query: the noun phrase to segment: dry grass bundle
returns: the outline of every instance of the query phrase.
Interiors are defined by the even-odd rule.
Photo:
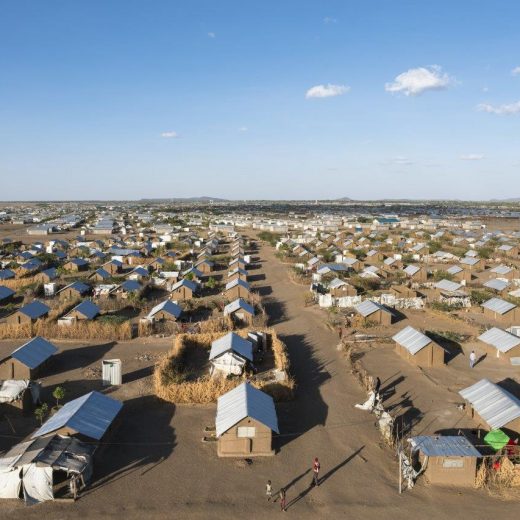
[[[0,283],[2,285],[16,291],[19,291],[25,287],[38,283],[34,276],[33,277],[19,278],[12,279],[8,280],[4,280]]]
[[[28,338],[32,337],[32,324],[10,324],[6,323],[0,325],[0,340],[9,339],[19,339]]]
[[[55,306],[52,309],[49,313],[48,317],[49,321],[55,321],[62,316],[71,310],[80,303],[81,299],[77,297],[70,300],[65,300],[67,301],[60,302]]]
[[[28,338],[36,336],[40,336],[50,339],[60,340],[65,339],[98,340],[128,340],[132,338],[132,328],[130,322],[126,322],[119,324],[96,322],[97,321],[81,322],[77,322],[67,326],[60,326],[55,322],[39,320],[36,323],[16,325],[12,324],[4,324],[0,325],[0,339],[15,339]]]
[[[214,318],[199,322],[199,329],[200,333],[220,333],[225,332],[232,331],[234,327],[233,321],[230,316]]]
[[[475,488],[486,489],[492,496],[498,496],[505,499],[517,499],[520,495],[520,466],[516,465],[507,457],[503,456],[498,460],[490,458],[484,459],[477,472],[475,483]],[[493,462],[497,463],[496,468]]]
[[[156,395],[166,401],[178,403],[205,404],[215,402],[219,396],[234,388],[246,380],[246,377],[210,377],[209,374],[195,379],[187,366],[186,357],[186,350],[194,346],[201,346],[209,351],[212,342],[222,336],[222,332],[207,332],[198,334],[180,334],[176,336],[170,354],[164,357],[157,365],[154,372],[154,385]],[[287,377],[282,381],[263,380],[255,377],[250,379],[251,384],[272,396],[275,401],[290,400],[293,396],[295,385],[294,380],[288,376],[289,362],[284,343],[278,339],[275,330],[268,329],[261,332],[266,332],[270,338],[276,369],[285,372]],[[245,338],[251,329],[242,329],[236,332],[241,336]]]

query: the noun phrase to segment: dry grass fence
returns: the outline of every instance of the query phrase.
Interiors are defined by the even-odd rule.
[[[518,499],[520,496],[520,475],[519,466],[514,464],[506,455],[498,459],[495,457],[485,457],[482,461],[477,472],[475,483],[475,487],[481,489],[486,489],[491,495],[498,496],[507,499]],[[494,462],[498,462],[498,468],[494,467]]]
[[[38,283],[34,276],[33,277],[19,278],[11,279],[2,281],[0,284],[11,289],[15,291],[19,291],[25,287],[34,284]]]
[[[50,339],[59,340],[66,340],[79,339],[88,341],[93,340],[122,341],[132,339],[132,327],[129,321],[120,324],[106,323],[94,321],[84,322],[77,322],[70,325],[59,326],[57,323],[45,320],[39,320],[32,324],[0,324],[0,340],[5,339],[22,339],[40,336]]]
[[[191,344],[198,344],[208,349],[208,355],[212,342],[222,336],[222,332],[190,334],[180,334],[175,338],[172,350],[169,354],[163,357],[156,367],[154,374],[154,385],[156,396],[168,402],[188,404],[205,404],[214,402],[222,395],[245,381],[247,377],[210,377],[209,373],[194,379],[190,379],[191,374],[186,366],[185,353]],[[261,380],[254,377],[250,379],[251,384],[269,394],[277,401],[290,400],[293,396],[295,381],[288,375],[289,363],[285,345],[277,336],[275,331],[271,329],[264,330],[271,339],[271,343],[276,369],[286,372],[286,377],[283,381]],[[243,337],[247,337],[247,333],[252,329],[243,329],[236,332]]]

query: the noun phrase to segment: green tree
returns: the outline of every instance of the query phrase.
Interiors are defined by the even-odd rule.
[[[59,401],[65,398],[65,393],[66,393],[64,388],[60,386],[57,386],[54,390],[52,394],[53,396],[56,400],[56,405],[59,406]]]
[[[40,425],[42,425],[44,419],[48,412],[48,407],[47,403],[43,403],[40,407],[36,408],[35,413],[36,418],[40,421]]]

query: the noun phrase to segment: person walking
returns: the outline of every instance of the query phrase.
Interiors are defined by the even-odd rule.
[[[281,511],[285,512],[286,510],[286,492],[284,488],[281,488],[279,494]]]
[[[470,363],[470,368],[473,369],[475,365],[476,361],[477,358],[474,350],[472,350],[469,357]]]
[[[272,485],[271,480],[268,480],[266,484],[266,495],[268,503],[271,500],[272,496]]]
[[[318,485],[319,487],[319,473],[321,466],[317,456],[316,458],[315,456],[313,463],[313,480],[312,485],[317,487]]]

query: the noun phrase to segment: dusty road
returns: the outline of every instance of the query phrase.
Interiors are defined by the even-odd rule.
[[[288,346],[294,375],[299,383],[295,401],[277,407],[282,435],[277,440],[278,454],[274,457],[255,461],[248,466],[239,461],[217,459],[214,447],[200,443],[203,426],[213,423],[215,407],[177,407],[159,401],[146,393],[126,402],[119,427],[99,461],[94,484],[76,504],[48,503],[28,509],[18,502],[1,503],[0,510],[2,518],[101,518],[267,518],[280,514],[278,504],[267,503],[264,494],[265,481],[272,479],[275,490],[282,486],[287,488],[288,518],[415,519],[419,518],[440,519],[451,518],[486,519],[495,516],[505,519],[516,517],[517,503],[499,500],[477,491],[442,490],[420,484],[412,491],[399,496],[397,492],[397,469],[391,451],[380,446],[379,436],[369,415],[352,407],[366,397],[348,372],[345,361],[336,349],[337,336],[324,326],[324,315],[320,310],[304,307],[304,287],[293,284],[288,278],[285,267],[274,256],[272,248],[265,246],[260,249],[261,266],[251,272],[264,298],[273,325]],[[322,468],[322,486],[310,490],[312,458],[320,457]]]

